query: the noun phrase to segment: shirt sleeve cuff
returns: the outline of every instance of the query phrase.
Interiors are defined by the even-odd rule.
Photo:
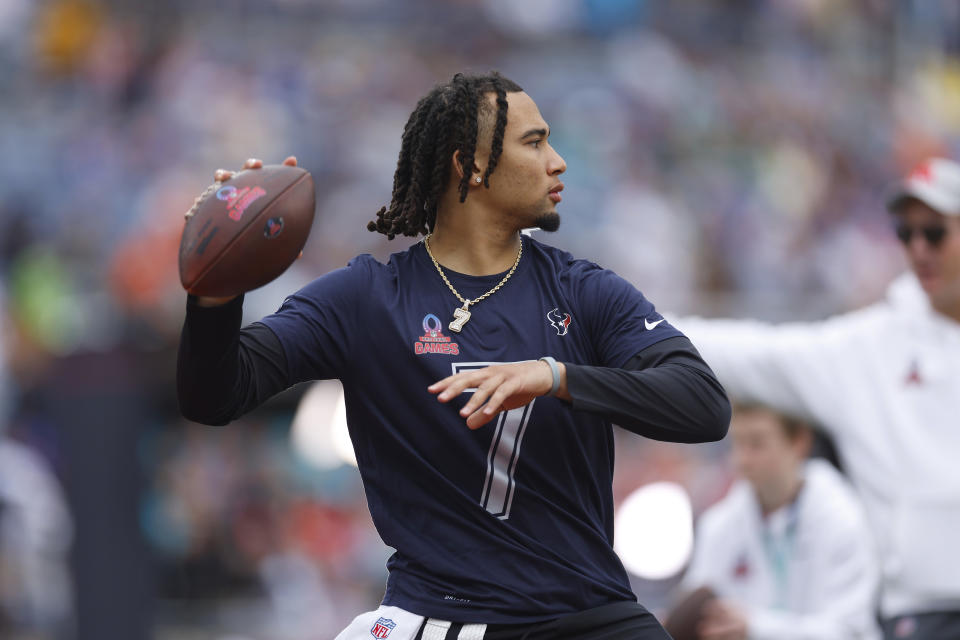
[[[235,339],[242,321],[242,308],[244,295],[241,295],[225,304],[211,307],[203,307],[199,305],[196,296],[188,295],[186,307],[186,318],[185,322],[189,337],[192,346],[200,349],[209,348],[214,346],[221,347]]]
[[[589,375],[583,366],[564,362],[567,390],[571,398],[571,405],[576,409],[583,408],[583,399],[589,395]]]

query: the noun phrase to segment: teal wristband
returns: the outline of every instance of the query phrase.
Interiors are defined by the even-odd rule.
[[[548,364],[551,370],[552,376],[552,386],[547,395],[554,396],[558,390],[561,382],[559,368],[555,359],[549,356],[545,356],[538,359]]]

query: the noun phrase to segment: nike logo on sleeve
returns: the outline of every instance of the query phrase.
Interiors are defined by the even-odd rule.
[[[651,323],[650,321],[645,318],[644,320],[645,330],[651,330],[658,326],[658,325],[664,321],[663,317],[659,320]]]

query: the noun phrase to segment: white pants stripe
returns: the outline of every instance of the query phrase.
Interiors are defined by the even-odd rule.
[[[486,624],[469,624],[464,626],[458,635],[457,640],[483,640],[486,628]]]
[[[451,625],[451,621],[445,621],[433,619],[428,619],[425,624],[420,637],[421,640],[446,640],[447,634]]]
[[[486,628],[486,624],[466,624],[462,626],[456,636],[452,635],[457,628],[451,629],[452,622],[430,618],[426,620],[419,640],[483,640]]]

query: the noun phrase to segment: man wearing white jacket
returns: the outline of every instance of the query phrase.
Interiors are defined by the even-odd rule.
[[[695,554],[682,583],[685,591],[707,587],[719,598],[704,606],[705,615],[696,632],[700,640],[876,640],[879,636],[875,613],[879,575],[877,559],[862,506],[846,480],[825,460],[808,460],[812,439],[811,429],[804,423],[761,406],[737,406],[731,426],[733,461],[741,477],[724,498],[705,512],[698,523]]]
[[[696,345],[732,397],[763,403],[814,420],[833,436],[841,458],[863,500],[882,556],[882,592],[880,612],[886,639],[945,640],[960,638],[960,333],[960,164],[944,159],[931,159],[912,172],[888,204],[912,271],[893,282],[886,299],[864,309],[815,323],[796,323],[774,326],[756,322],[688,319],[674,322]]]

